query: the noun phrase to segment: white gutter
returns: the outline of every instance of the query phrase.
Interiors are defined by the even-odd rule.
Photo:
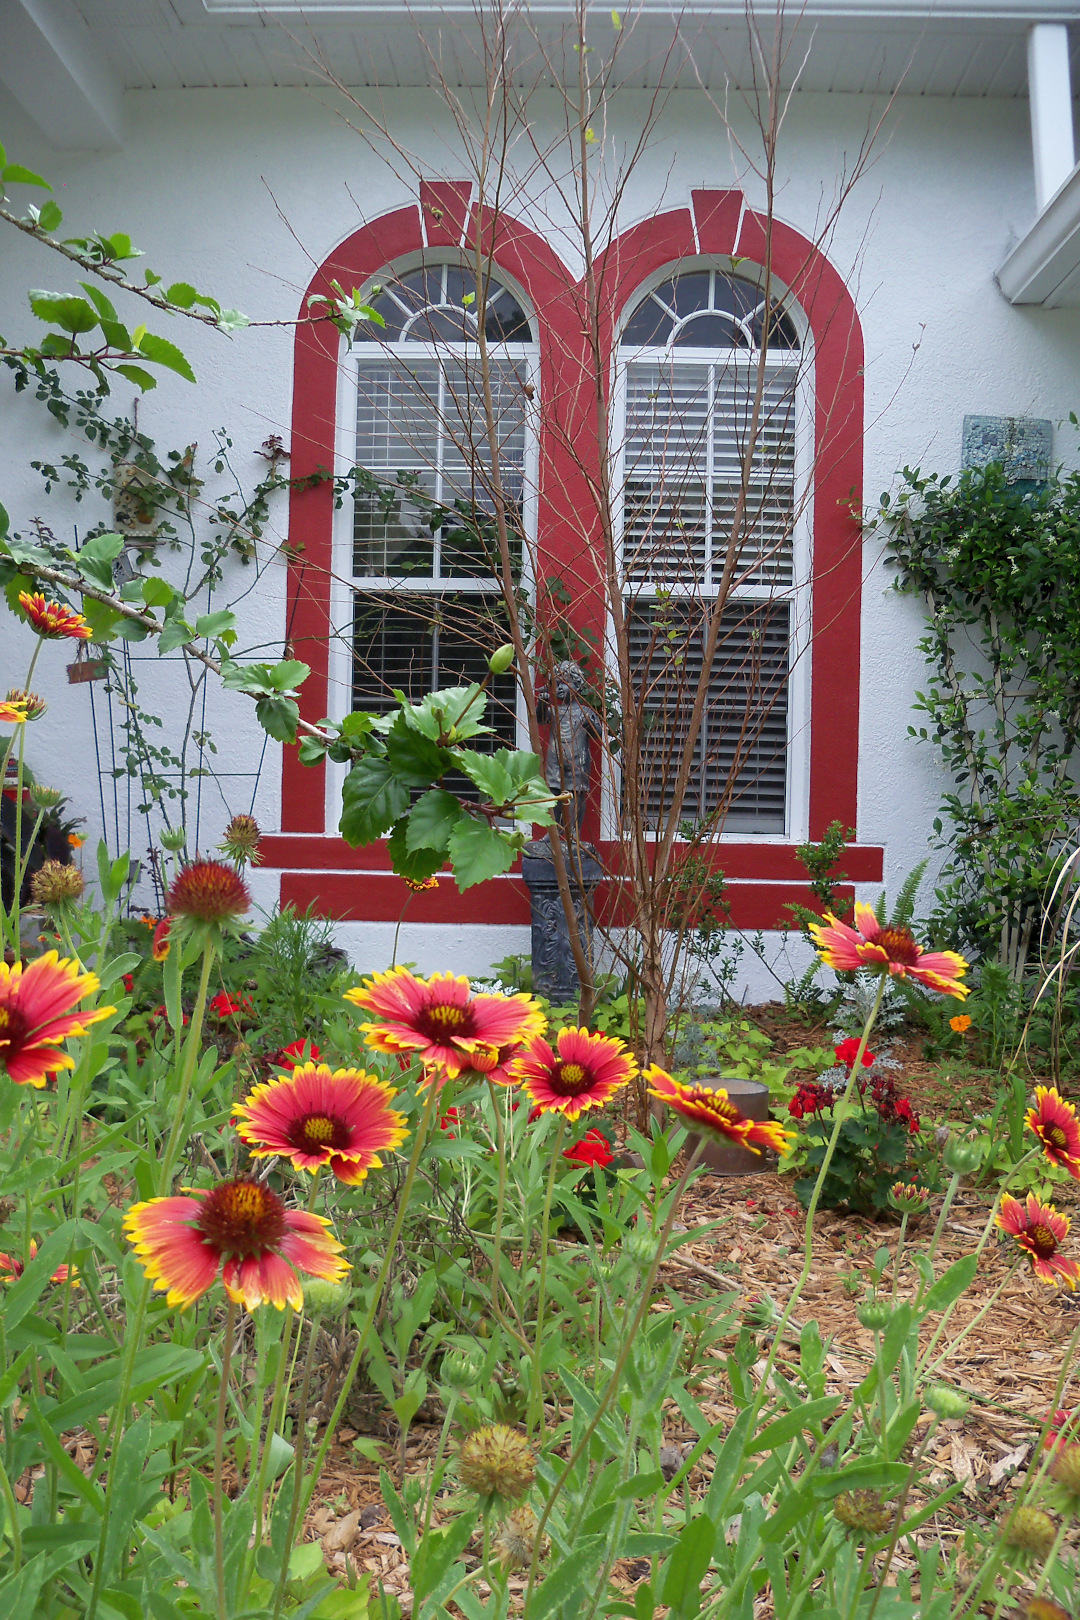
[[[996,277],[1003,293],[1013,304],[1054,305],[1065,284],[1080,268],[1080,167],[1076,165],[1068,29],[1063,23],[1040,22],[1031,28],[1028,41],[1029,93],[1037,218],[1000,267]],[[1070,286],[1061,301],[1080,302],[1080,289]]]

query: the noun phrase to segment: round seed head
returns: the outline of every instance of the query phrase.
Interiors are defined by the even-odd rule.
[[[457,1465],[458,1476],[465,1487],[483,1497],[496,1496],[508,1501],[516,1501],[525,1496],[535,1480],[535,1458],[526,1438],[508,1425],[498,1424],[481,1427],[469,1434],[463,1442],[459,1451]]]
[[[75,866],[51,859],[45,861],[42,866],[34,875],[31,882],[31,898],[36,905],[48,908],[74,903],[83,895],[85,884],[81,871]]]
[[[1038,1508],[1022,1506],[1014,1513],[1006,1529],[1004,1538],[1006,1545],[1018,1551],[1041,1559],[1047,1556],[1055,1540],[1056,1528],[1053,1519],[1044,1511]]]
[[[889,1530],[893,1522],[893,1511],[884,1503],[876,1492],[861,1489],[842,1493],[835,1500],[833,1511],[838,1521],[854,1533],[866,1537],[881,1536]]]

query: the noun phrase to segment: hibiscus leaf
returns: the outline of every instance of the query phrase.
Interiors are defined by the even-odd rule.
[[[507,837],[477,817],[465,813],[454,826],[449,841],[449,853],[456,883],[461,892],[510,868],[516,856],[516,849]]]
[[[354,847],[372,843],[386,833],[403,814],[408,806],[409,790],[394,774],[387,760],[381,756],[367,755],[356,764],[346,777],[342,792],[342,811],[339,828],[347,843]]]

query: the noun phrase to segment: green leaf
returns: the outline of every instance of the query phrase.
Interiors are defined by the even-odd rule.
[[[84,544],[76,555],[75,562],[81,575],[108,592],[114,590],[113,564],[124,547],[124,538],[116,533],[105,533],[92,538]]]
[[[150,373],[135,365],[127,363],[115,364],[112,369],[145,392],[157,387],[157,379]]]
[[[908,1481],[911,1471],[909,1464],[876,1462],[848,1466],[836,1473],[820,1473],[810,1479],[809,1487],[814,1497],[820,1500],[832,1499],[844,1491],[873,1490],[887,1496],[901,1490]]]
[[[922,1302],[920,1310],[923,1315],[945,1311],[971,1286],[977,1270],[978,1256],[973,1253],[962,1257],[951,1265],[933,1285]]]
[[[143,1476],[152,1438],[152,1422],[150,1414],[144,1412],[125,1432],[119,1444],[110,1486],[104,1554],[105,1580],[110,1579],[116,1569],[131,1533],[133,1523],[145,1491]]]
[[[189,309],[193,307],[198,296],[196,289],[188,283],[178,282],[171,285],[166,291],[165,295],[168,301],[183,309]]]
[[[459,749],[455,751],[457,760],[461,767],[482,793],[493,805],[500,806],[513,796],[514,782],[500,755],[507,751],[492,755],[479,754],[471,750]]]
[[[424,1599],[435,1591],[454,1562],[466,1548],[475,1527],[478,1512],[475,1508],[472,1513],[463,1513],[444,1531],[430,1530],[422,1539],[411,1567],[411,1583],[418,1599]]]
[[[543,1620],[570,1600],[595,1572],[603,1555],[604,1537],[594,1536],[586,1539],[570,1556],[557,1565],[539,1587],[535,1588],[529,1607],[529,1620]]]
[[[406,827],[406,844],[411,853],[425,848],[437,851],[443,856],[447,853],[452,832],[458,820],[465,814],[460,801],[452,794],[442,789],[434,788],[422,796],[409,810]]]
[[[53,189],[50,183],[35,172],[18,164],[11,164],[4,167],[0,174],[0,178],[5,184],[14,183],[34,185],[49,191]]]
[[[195,639],[196,632],[179,613],[167,617],[158,639],[158,647],[159,655],[163,655],[179,646],[184,645]]]
[[[85,299],[53,293],[43,290],[30,290],[28,296],[33,313],[40,319],[60,327],[64,333],[79,334],[91,331],[100,324],[98,314]]]
[[[91,639],[96,643],[100,644],[109,640],[121,624],[129,624],[117,610],[90,597],[86,597],[83,601],[81,611],[91,631]]]
[[[824,1422],[835,1410],[840,1403],[841,1397],[828,1396],[806,1403],[765,1426],[753,1439],[746,1449],[748,1455],[775,1448],[789,1441],[801,1432]]]
[[[298,705],[294,699],[275,696],[259,698],[256,703],[256,717],[270,737],[282,743],[294,743],[300,716]]]
[[[50,199],[41,207],[37,220],[38,227],[44,232],[54,232],[62,222],[63,214],[57,203]]]
[[[149,607],[166,607],[183,599],[175,587],[159,575],[146,575],[141,582],[141,595],[143,603]]]
[[[138,350],[154,363],[167,367],[191,383],[196,383],[196,377],[187,359],[178,347],[162,337],[149,333],[144,333],[138,345]]]
[[[395,825],[389,834],[388,847],[392,870],[399,876],[419,883],[435,874],[444,865],[444,855],[439,851],[424,847],[412,852],[407,847],[407,830],[411,816],[405,815]]]
[[[237,623],[236,615],[227,609],[203,615],[197,618],[195,627],[198,635],[211,638],[219,636],[223,631],[235,628]]]
[[[479,818],[466,813],[462,815],[453,828],[449,840],[448,851],[456,882],[460,892],[509,869],[517,855],[508,838]]]
[[[390,829],[408,807],[409,790],[393,773],[387,760],[379,756],[367,755],[356,764],[345,779],[342,792],[342,811],[339,828],[347,843],[354,847],[374,842]]]
[[[73,1238],[78,1230],[79,1223],[73,1219],[65,1222],[45,1239],[34,1258],[30,1260],[18,1281],[5,1292],[0,1302],[6,1332],[10,1334],[36,1304],[59,1265],[67,1260]]]
[[[701,1513],[687,1524],[680,1533],[677,1546],[664,1566],[662,1583],[659,1592],[660,1601],[669,1605],[672,1619],[687,1620],[700,1611],[701,1597],[700,1584],[710,1565],[717,1534],[717,1527],[706,1514]]]
[[[454,762],[451,754],[424,735],[410,726],[404,714],[398,714],[386,735],[386,755],[394,774],[410,788],[426,788],[441,778]]]
[[[114,306],[95,283],[80,282],[80,284],[100,316],[105,320],[116,323],[120,320]]]

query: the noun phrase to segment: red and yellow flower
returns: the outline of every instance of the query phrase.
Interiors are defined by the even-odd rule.
[[[528,995],[471,994],[468,978],[447,973],[420,980],[402,966],[374,976],[345,994],[346,1000],[376,1016],[361,1026],[369,1048],[406,1058],[416,1057],[423,1063],[427,1079],[482,1075],[500,1084],[511,1084],[506,1061],[523,1043],[544,1030],[544,1016],[538,1004]]]
[[[42,593],[19,592],[18,601],[28,621],[41,636],[47,639],[61,639],[90,640],[92,631],[83,616],[56,602],[48,601]]]
[[[147,919],[153,928],[153,932],[151,944],[151,954],[154,961],[163,962],[168,956],[170,948],[171,917],[167,916],[154,923],[151,919]]]
[[[826,911],[823,924],[811,923],[810,928],[822,960],[836,971],[876,970],[901,979],[910,977],[930,989],[962,999],[968,995],[971,987],[961,982],[969,964],[955,951],[931,952],[923,950],[906,927],[881,925],[872,907],[856,901],[854,927],[847,925]]]
[[[210,1190],[154,1199],[131,1207],[123,1219],[124,1231],[148,1280],[160,1291],[167,1291],[167,1303],[185,1308],[206,1293],[220,1274],[228,1296],[250,1311],[265,1303],[302,1310],[303,1292],[297,1271],[336,1282],[347,1274],[348,1266],[326,1219],[311,1212],[288,1209],[272,1190],[253,1180],[242,1178],[220,1183]]]
[[[1062,1282],[1074,1290],[1080,1277],[1080,1263],[1059,1257],[1057,1250],[1070,1230],[1070,1221],[1050,1204],[1043,1204],[1032,1192],[1023,1203],[1010,1195],[1004,1195],[995,1222],[1001,1229],[1014,1238],[1030,1257],[1034,1274],[1048,1284],[1055,1285]]]
[[[13,1082],[43,1087],[49,1075],[75,1066],[72,1058],[60,1046],[68,1037],[85,1035],[90,1026],[116,1011],[111,1007],[73,1012],[75,1004],[100,988],[96,974],[82,972],[79,963],[61,958],[52,950],[24,967],[20,961],[11,966],[0,961],[0,1062]]]
[[[1080,1124],[1075,1107],[1066,1101],[1055,1088],[1038,1086],[1036,1090],[1036,1106],[1028,1111],[1025,1117],[1027,1125],[1039,1138],[1045,1155],[1052,1163],[1064,1169],[1075,1179],[1080,1180]]]
[[[6,1253],[0,1253],[0,1283],[11,1284],[21,1277],[25,1269],[24,1262],[17,1257]],[[78,1270],[65,1263],[57,1267],[50,1277],[50,1282],[61,1284],[66,1282],[70,1279],[73,1284],[78,1281]],[[33,1261],[36,1257],[39,1245],[31,1238],[29,1246],[29,1260]]]
[[[29,717],[27,707],[24,703],[9,699],[0,701],[0,724],[25,724]]]
[[[237,1131],[254,1158],[280,1156],[289,1159],[297,1170],[315,1172],[325,1166],[342,1182],[355,1186],[365,1179],[370,1169],[382,1168],[381,1152],[396,1150],[408,1136],[404,1115],[388,1106],[397,1092],[374,1075],[355,1069],[330,1070],[328,1065],[309,1062],[295,1066],[290,1074],[256,1086],[234,1110]]]
[[[654,1064],[642,1075],[650,1094],[664,1102],[696,1134],[720,1143],[733,1143],[759,1154],[768,1149],[783,1156],[795,1138],[777,1121],[754,1121],[747,1119],[731,1101],[726,1091],[677,1081],[668,1073]]]
[[[537,1110],[542,1113],[561,1112],[568,1121],[576,1120],[586,1110],[603,1106],[613,1095],[631,1082],[639,1072],[637,1062],[622,1042],[616,1038],[574,1027],[559,1030],[555,1050],[541,1037],[537,1036],[509,1062],[511,1080],[520,1083]]]

